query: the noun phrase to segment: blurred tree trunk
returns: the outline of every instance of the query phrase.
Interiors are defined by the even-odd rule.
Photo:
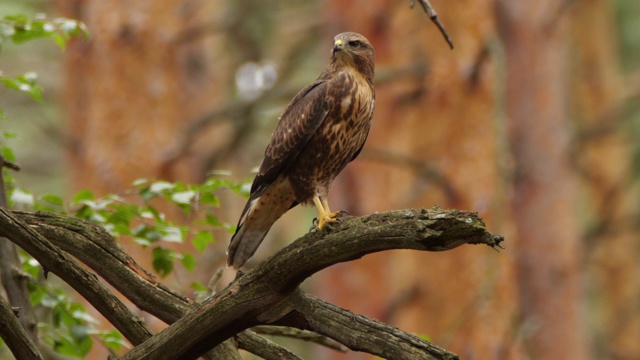
[[[569,37],[565,1],[516,2],[508,0],[500,0],[498,4],[498,19],[501,37],[504,42],[506,65],[506,109],[512,155],[515,166],[514,191],[511,207],[518,235],[516,251],[517,277],[520,306],[520,328],[528,355],[535,359],[589,359],[584,300],[583,255],[577,211],[577,174],[571,160],[572,130],[568,115],[568,73],[567,52]]]
[[[333,23],[333,33],[349,30],[361,32],[371,40],[376,50],[376,106],[371,133],[362,155],[345,170],[334,186],[330,201],[333,207],[346,209],[357,215],[397,208],[440,206],[478,211],[492,230],[506,235],[508,249],[512,249],[513,237],[509,223],[504,221],[505,195],[503,131],[495,113],[498,102],[495,92],[497,88],[496,60],[490,51],[496,44],[493,1],[455,2],[432,1],[457,47],[451,51],[439,32],[419,6],[412,10],[405,1],[373,1],[364,6],[359,2],[328,1],[328,17]],[[421,254],[401,251],[368,256],[358,261],[333,267],[319,275],[318,286],[327,300],[422,335],[467,359],[514,359],[519,353],[516,336],[511,328],[517,303],[515,294],[512,259],[507,255],[472,247],[441,254]],[[355,359],[368,358],[360,354],[350,354],[344,358]],[[334,353],[325,358],[336,358]]]
[[[186,129],[194,118],[210,108],[216,97],[215,85],[224,74],[216,73],[210,63],[215,62],[207,58],[208,43],[189,36],[195,25],[210,24],[213,20],[215,6],[180,0],[156,1],[87,0],[70,2],[58,1],[58,8],[62,14],[85,22],[91,35],[87,41],[73,41],[66,53],[66,82],[64,100],[69,128],[71,180],[74,189],[89,188],[97,194],[120,192],[138,178],[160,178],[168,180],[192,181],[201,180],[205,171],[195,157],[187,156],[171,163],[172,150],[179,147]]]
[[[637,228],[628,225],[630,220],[637,218],[637,205],[638,193],[631,182],[632,146],[625,127],[619,120],[625,103],[615,23],[614,3],[602,0],[577,1],[572,10],[573,69],[572,76],[575,114],[580,123],[580,128],[576,158],[585,183],[592,211],[588,214],[587,255],[589,282],[588,291],[593,305],[589,309],[595,314],[593,322],[600,325],[593,329],[595,336],[598,358],[619,359],[640,359],[640,319],[637,315],[637,306],[640,302],[640,289],[637,285],[640,274]]]

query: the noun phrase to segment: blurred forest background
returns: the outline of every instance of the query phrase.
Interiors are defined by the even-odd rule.
[[[11,142],[22,170],[16,174],[19,185],[36,193],[56,193],[68,197],[85,187],[100,195],[125,192],[137,178],[202,182],[211,171],[228,170],[227,179],[250,181],[282,109],[298,90],[316,78],[327,62],[334,34],[344,31],[364,33],[376,48],[376,107],[371,134],[360,157],[338,177],[329,199],[333,209],[348,209],[353,216],[401,208],[441,207],[477,211],[492,232],[506,236],[504,252],[468,246],[444,253],[405,251],[385,252],[335,266],[314,276],[304,285],[320,298],[420,335],[468,359],[640,359],[640,93],[640,4],[637,0],[431,1],[456,46],[452,51],[419,6],[411,10],[407,0],[342,1],[168,0],[0,0],[0,14],[45,14],[82,20],[89,29],[89,40],[73,40],[64,53],[50,43],[33,42],[20,47],[3,44],[0,70],[9,76],[35,70],[45,91],[42,105],[2,88],[0,100],[10,121],[0,125],[21,135]],[[276,224],[253,261],[253,265],[308,231],[316,210],[297,207]],[[195,278],[204,283],[222,265],[229,235],[220,231],[192,274],[179,269],[166,282],[190,295],[189,283]],[[311,347],[297,349],[303,357],[314,359],[369,359],[367,355]],[[245,199],[229,193],[216,216],[234,226]],[[150,252],[136,244],[123,244],[142,265]]]

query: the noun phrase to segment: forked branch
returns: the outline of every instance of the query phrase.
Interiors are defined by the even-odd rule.
[[[464,244],[485,244],[497,249],[504,238],[487,232],[484,225],[475,213],[442,210],[437,208],[430,210],[403,210],[347,219],[335,227],[305,235],[233,282],[199,307],[127,354],[124,359],[144,359],[195,358],[226,339],[250,327],[266,324],[278,324],[298,312],[308,316],[312,315],[291,305],[291,298],[300,283],[313,274],[334,264],[359,258],[370,253],[393,249],[411,249],[429,251],[439,251],[448,250]],[[427,342],[399,331],[398,342],[413,351],[416,359],[456,358],[455,354],[442,350],[444,355],[439,357],[425,350],[429,348],[438,349]],[[383,350],[358,347],[336,329],[327,330],[321,332],[337,341],[345,341],[347,346],[357,351],[366,351],[379,356],[389,356]],[[371,331],[381,331],[372,326]]]
[[[456,355],[409,334],[306,295],[298,290],[298,285],[312,274],[336,263],[355,259],[370,253],[391,249],[412,249],[430,251],[448,250],[463,244],[484,244],[498,248],[503,238],[489,233],[475,213],[435,210],[402,210],[356,218],[346,218],[336,226],[306,235],[236,280],[201,306],[163,286],[117,247],[113,238],[103,228],[78,219],[49,213],[11,212],[0,208],[0,235],[6,236],[32,254],[45,266],[57,272],[81,272],[65,252],[75,256],[116,287],[139,307],[174,325],[150,338],[143,326],[132,332],[123,329],[122,318],[114,321],[115,327],[130,333],[134,344],[149,338],[125,356],[131,359],[153,359],[194,358],[215,347],[213,357],[233,358],[237,353],[229,339],[235,335],[239,345],[266,358],[296,358],[285,349],[269,343],[254,333],[244,330],[256,325],[285,325],[315,332],[333,339],[353,350],[364,351],[386,358],[404,358],[409,354],[416,359],[455,359]],[[91,302],[104,295],[102,286],[94,284],[99,280],[92,276],[81,278],[61,274]],[[368,341],[362,342],[361,333],[368,333]],[[386,339],[385,346],[380,346],[380,339]],[[120,309],[124,319],[130,316]]]

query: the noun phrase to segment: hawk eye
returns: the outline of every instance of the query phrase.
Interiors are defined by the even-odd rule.
[[[349,46],[353,48],[359,48],[361,45],[361,41],[357,40],[352,40],[348,42]]]

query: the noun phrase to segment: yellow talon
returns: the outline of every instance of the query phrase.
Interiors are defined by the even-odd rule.
[[[313,201],[317,209],[319,214],[317,222],[317,229],[322,229],[326,224],[331,223],[337,222],[336,217],[340,216],[340,212],[336,212],[332,213],[329,208],[328,201],[324,198],[321,199],[317,194],[313,196]]]

